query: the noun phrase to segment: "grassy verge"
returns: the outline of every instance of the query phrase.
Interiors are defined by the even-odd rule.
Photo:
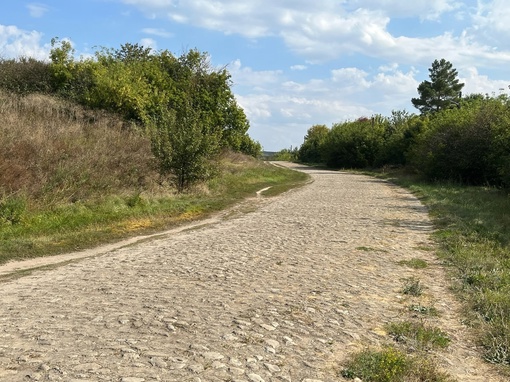
[[[267,163],[239,156],[223,159],[220,175],[208,184],[200,191],[185,195],[153,195],[138,192],[124,195],[108,195],[103,198],[44,206],[32,206],[20,196],[0,199],[0,264],[10,260],[51,255],[89,247],[135,235],[154,232],[204,217],[212,213],[226,208],[250,196],[254,196],[257,191],[266,187],[271,187],[269,194],[274,195],[304,183],[307,178],[305,174],[273,166]]]
[[[510,366],[510,197],[506,191],[485,187],[468,187],[451,183],[427,183],[407,174],[396,172],[388,174],[379,175],[409,189],[417,195],[428,208],[437,229],[434,235],[439,245],[438,255],[450,270],[455,287],[466,306],[465,321],[473,327],[479,343],[484,348],[484,357],[488,362]]]

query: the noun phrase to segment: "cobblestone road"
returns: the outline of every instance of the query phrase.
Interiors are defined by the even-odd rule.
[[[276,198],[262,201],[254,212],[229,217],[215,223],[110,251],[103,255],[84,259],[0,284],[0,381],[114,381],[133,382],[156,381],[270,381],[327,382],[344,380],[338,374],[345,356],[363,347],[390,341],[383,326],[408,314],[408,304],[401,292],[403,279],[412,276],[421,278],[428,300],[442,313],[436,323],[448,331],[453,341],[449,351],[437,355],[440,364],[461,381],[486,381],[490,371],[474,352],[457,315],[455,302],[448,293],[442,270],[433,254],[430,238],[431,227],[425,208],[406,191],[382,181],[359,175],[306,169],[312,176],[313,183]],[[429,263],[429,267],[419,271],[400,265],[397,261],[420,257]]]

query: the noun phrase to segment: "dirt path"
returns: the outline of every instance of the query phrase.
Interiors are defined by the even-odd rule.
[[[499,381],[488,365],[482,362],[469,342],[441,269],[433,254],[429,235],[432,229],[425,208],[409,193],[385,182],[358,175],[305,169],[314,179],[313,183],[274,199],[261,201],[257,210],[125,247],[100,251],[91,257],[0,284],[0,381],[116,381],[131,382],[154,381],[246,381],[331,382],[344,380],[337,375],[347,354],[366,346],[390,341],[383,331],[384,324],[407,317],[409,302],[401,293],[403,278],[417,276],[426,288],[424,298],[441,312],[436,322],[453,340],[449,350],[437,355],[440,364],[460,381]],[[396,264],[401,259],[424,258],[430,266],[420,271]]]

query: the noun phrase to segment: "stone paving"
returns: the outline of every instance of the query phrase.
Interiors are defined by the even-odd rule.
[[[429,299],[441,313],[438,324],[449,333],[453,341],[449,351],[437,355],[440,364],[461,381],[498,381],[486,364],[481,362],[460,320],[440,265],[434,256],[430,233],[432,229],[426,210],[411,194],[386,182],[360,175],[300,168],[311,174],[314,182],[275,198],[258,198],[255,212],[232,215],[214,223],[134,244],[47,270],[40,270],[21,278],[0,283],[0,381],[105,381],[144,382],[148,381],[313,382],[344,381],[339,375],[344,359],[354,351],[390,341],[383,326],[408,314],[405,299],[401,292],[403,279],[413,276],[421,278]],[[429,263],[429,267],[419,271],[400,265],[397,261],[420,257]]]

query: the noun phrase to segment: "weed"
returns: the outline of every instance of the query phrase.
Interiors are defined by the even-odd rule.
[[[416,297],[421,295],[423,291],[423,288],[421,284],[420,280],[414,277],[412,277],[404,279],[404,284],[402,289],[402,293],[407,295],[416,296]]]
[[[416,258],[412,258],[414,259],[406,260],[402,260],[397,263],[401,265],[407,266],[414,269],[423,269],[427,267],[428,265],[428,263],[424,260]]]
[[[431,361],[421,356],[410,356],[399,350],[393,347],[389,346],[379,350],[374,350],[368,349],[352,355],[340,373],[345,378],[351,379],[358,378],[366,382],[418,382],[422,381],[435,382],[453,382],[454,380],[447,374],[438,370],[437,366]]]
[[[5,223],[15,225],[21,223],[24,214],[26,209],[26,202],[25,198],[20,197],[16,196],[7,196],[9,197],[0,198],[0,224]]]
[[[450,341],[447,334],[438,328],[434,327],[430,327],[421,322],[407,321],[403,321],[401,322],[388,324],[386,329],[392,338],[397,342],[413,347],[414,349],[425,350],[432,348],[445,348],[449,345]]]
[[[428,316],[438,316],[439,314],[436,308],[434,307],[430,307],[417,304],[418,305],[410,305],[409,307],[409,311],[417,313]]]

